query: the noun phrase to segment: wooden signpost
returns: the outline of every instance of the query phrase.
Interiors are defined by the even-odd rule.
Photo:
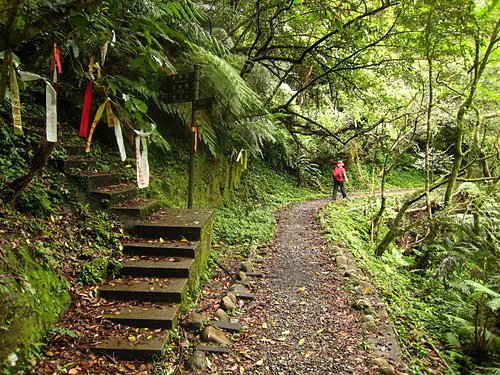
[[[176,103],[191,102],[191,123],[188,129],[191,134],[191,145],[189,166],[188,189],[188,199],[187,203],[188,209],[193,207],[194,176],[195,172],[195,159],[198,146],[198,127],[196,117],[196,111],[210,108],[216,99],[212,97],[202,99],[198,99],[199,91],[200,65],[194,65],[193,72],[174,75],[165,77],[160,88],[165,92],[164,101],[168,103]]]

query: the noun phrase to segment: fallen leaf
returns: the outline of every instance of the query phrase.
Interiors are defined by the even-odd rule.
[[[136,341],[137,340],[135,336],[132,335],[128,337],[129,342],[133,342],[132,343]]]
[[[318,334],[322,333],[325,329],[326,328],[322,328],[318,330],[317,329],[316,334]]]
[[[305,338],[304,340],[303,338],[299,340],[298,345],[300,346],[304,344],[305,342]]]
[[[296,290],[303,292],[305,291],[305,287],[301,287]]]
[[[282,332],[282,335],[289,335],[290,333],[290,331],[288,330],[286,330]]]
[[[262,359],[258,360],[255,364],[256,366],[260,366],[263,365],[264,361]]]
[[[262,327],[263,329],[267,329],[268,327],[268,325],[265,321],[263,324],[262,322]]]

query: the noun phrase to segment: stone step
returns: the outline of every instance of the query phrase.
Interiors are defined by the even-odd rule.
[[[190,275],[190,270],[195,260],[191,258],[171,258],[171,260],[128,260],[122,262],[121,274],[123,275],[143,277],[171,277],[188,278]]]
[[[185,257],[194,258],[200,243],[199,241],[166,241],[161,243],[157,241],[146,241],[142,242],[131,242],[123,243],[123,253],[127,255],[137,255],[171,257]]]
[[[224,347],[215,346],[209,345],[200,344],[195,347],[196,350],[207,352],[210,353],[222,354],[226,354],[230,353],[230,350],[228,348]]]
[[[120,174],[116,172],[80,172],[80,173],[73,175],[86,189],[91,189],[99,187],[114,185],[118,184],[120,181]]]
[[[160,356],[169,339],[170,331],[155,332],[146,332],[139,338],[135,340],[131,340],[131,337],[113,337],[98,344],[93,349],[99,352],[107,354],[112,357],[116,356],[123,359],[134,360],[140,360],[144,361],[151,360],[153,356]]]
[[[242,292],[234,291],[232,292],[238,299],[247,300],[253,300],[255,299],[255,295],[251,293],[246,292]]]
[[[85,147],[84,145],[72,144],[63,144],[62,146],[66,151],[68,154],[69,155],[74,155],[72,156],[81,155],[85,155]]]
[[[136,187],[129,184],[120,184],[116,185],[103,186],[92,189],[89,192],[92,196],[99,200],[104,207],[108,207],[119,203],[129,199],[133,198],[136,192]]]
[[[95,166],[97,162],[96,159],[75,156],[62,159],[54,159],[53,162],[56,168],[60,169],[66,173],[73,170],[80,170],[84,171]]]
[[[158,279],[142,279],[137,278],[133,279],[115,279],[97,289],[100,297],[108,299],[133,300],[152,302],[181,302],[187,287],[188,279],[184,278]]]
[[[111,314],[104,315],[104,318],[118,324],[126,325],[135,327],[150,328],[158,328],[171,329],[176,323],[179,313],[179,305],[157,305],[155,306],[151,306],[145,307],[139,306],[125,307]]]
[[[251,277],[259,278],[263,278],[264,276],[264,274],[259,272],[245,272],[246,276]]]
[[[163,238],[177,240],[183,239],[192,240],[199,240],[202,235],[203,229],[207,224],[211,223],[213,210],[193,209],[162,209],[162,210],[150,216],[147,221],[135,222],[130,229],[130,232],[139,237],[148,238]]]
[[[117,213],[121,215],[128,216],[133,218],[142,219],[149,215],[158,210],[160,206],[159,202],[153,199],[137,198],[126,200],[118,204],[111,207],[110,208]]]
[[[217,328],[230,332],[240,332],[242,327],[239,323],[234,323],[221,321],[213,320],[209,322],[209,324]]]

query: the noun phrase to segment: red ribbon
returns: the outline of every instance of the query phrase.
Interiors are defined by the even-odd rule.
[[[198,127],[191,127],[190,130],[193,134],[192,136],[195,138],[193,138],[194,142],[193,147],[195,154],[198,150]]]
[[[60,50],[59,48],[54,46],[53,57],[55,68],[57,68],[57,71],[60,75],[62,72],[62,67],[60,54]]]
[[[84,96],[80,126],[79,132],[79,136],[84,138],[88,137],[89,133],[89,122],[91,105],[92,97],[92,83],[90,80],[86,85]]]

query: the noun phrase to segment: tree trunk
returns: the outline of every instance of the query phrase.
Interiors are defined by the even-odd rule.
[[[371,230],[371,237],[372,241],[376,241],[378,237],[378,230],[384,211],[385,213],[386,205],[385,186],[386,178],[389,172],[387,165],[388,158],[386,157],[384,163],[382,175],[381,186],[381,190],[380,195],[381,201],[379,210],[375,216],[372,221]]]
[[[473,76],[467,96],[461,104],[457,114],[457,133],[455,143],[455,157],[450,176],[446,190],[444,201],[445,206],[449,205],[453,191],[462,163],[464,155],[462,145],[465,129],[465,115],[472,106],[477,87],[494,47],[498,41],[498,36],[500,28],[500,20],[498,20],[490,36],[490,40],[481,60],[480,57],[480,43],[479,36],[477,36],[476,43],[476,52],[473,66],[471,70],[473,71]]]
[[[409,207],[414,203],[418,201],[426,195],[426,189],[414,193],[407,198],[403,203],[396,217],[393,221],[388,231],[382,240],[378,245],[375,250],[375,255],[381,257],[389,245],[401,232],[401,223]],[[428,188],[429,192],[430,192],[448,182],[447,176],[441,178]]]
[[[432,215],[429,188],[431,181],[431,173],[430,158],[431,130],[431,119],[433,104],[433,86],[432,82],[433,78],[433,68],[432,59],[429,53],[429,45],[427,48],[428,77],[428,101],[426,119],[426,132],[425,155],[424,163],[425,177],[425,184],[424,186],[426,195],[425,200],[427,211],[428,216],[431,217]]]
[[[405,215],[406,211],[413,202],[413,198],[407,198],[403,203],[396,217],[392,223],[388,231],[382,240],[378,245],[375,251],[375,256],[382,256],[389,245],[399,234],[400,228],[400,224],[403,219]]]
[[[46,142],[41,145],[33,157],[30,164],[31,166],[30,170],[26,176],[17,179],[9,184],[8,188],[6,189],[7,193],[4,193],[2,199],[7,203],[13,204],[19,195],[39,173],[43,170],[47,163],[48,159],[55,147],[57,143],[50,142]]]

